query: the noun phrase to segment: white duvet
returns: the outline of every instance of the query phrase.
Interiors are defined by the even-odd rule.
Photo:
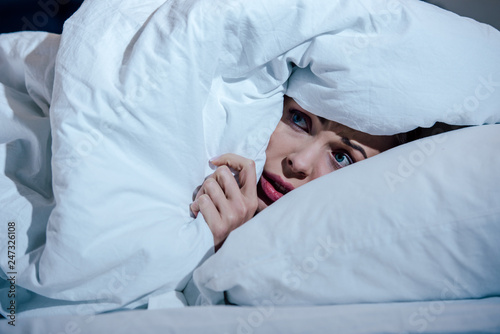
[[[475,125],[500,122],[500,42],[499,32],[488,26],[458,16],[417,1],[378,0],[312,1],[186,1],[88,0],[65,25],[62,36],[39,33],[0,35],[1,83],[0,100],[2,169],[0,223],[16,222],[16,264],[12,270],[5,255],[0,258],[1,277],[5,279],[15,269],[17,312],[22,315],[56,313],[86,314],[128,308],[145,307],[152,298],[184,290],[193,270],[213,252],[213,238],[201,215],[193,221],[188,211],[193,191],[211,171],[208,158],[231,151],[255,160],[260,173],[264,161],[266,144],[281,115],[282,96],[286,92],[308,110],[360,130],[376,134],[392,134],[439,122]],[[0,297],[3,314],[7,314],[9,281],[0,282]],[[0,253],[6,254],[7,233],[0,232]]]

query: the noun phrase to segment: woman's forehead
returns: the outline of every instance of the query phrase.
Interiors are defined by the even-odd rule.
[[[341,137],[346,138],[353,140],[361,140],[364,138],[368,138],[368,134],[355,130],[340,123],[330,120],[326,119],[322,117],[313,115],[313,117],[317,117],[320,121],[322,125],[322,131],[330,131]]]
[[[396,144],[396,140],[394,136],[378,136],[359,131],[337,122],[317,115],[303,108],[293,99],[285,95],[285,105],[292,106],[307,114],[310,118],[317,118],[321,124],[323,131],[330,131],[343,138],[346,138],[350,140],[354,140],[364,145],[371,147],[376,147],[382,151],[397,145]]]
[[[396,140],[395,136],[379,136],[373,135],[353,129],[347,126],[337,122],[318,116],[306,111],[310,117],[318,119],[321,124],[322,129],[320,130],[334,133],[335,135],[348,140],[357,142],[368,147],[374,148],[378,151],[383,151],[395,146],[396,146]]]

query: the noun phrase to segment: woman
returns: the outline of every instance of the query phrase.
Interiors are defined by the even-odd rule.
[[[201,211],[213,234],[216,250],[220,247],[230,232],[249,220],[258,213],[290,191],[306,183],[324,175],[370,157],[395,146],[399,143],[397,136],[375,136],[352,129],[340,124],[314,115],[301,107],[291,97],[285,96],[282,118],[270,139],[266,152],[266,160],[261,178],[257,184],[255,165],[252,160],[233,154],[225,154],[211,160],[212,164],[218,167],[215,173],[205,180],[191,205],[191,210],[195,216]],[[236,180],[231,169],[239,173]]]

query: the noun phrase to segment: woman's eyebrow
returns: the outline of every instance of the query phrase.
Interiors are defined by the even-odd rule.
[[[352,143],[348,138],[344,137],[342,137],[341,140],[343,143],[361,152],[365,159],[367,159],[367,155],[364,149],[361,147],[357,145]]]
[[[317,117],[322,125],[324,125],[330,121],[320,116],[317,116]]]
[[[348,138],[344,137],[341,138],[341,139],[343,143],[357,150],[363,155],[365,159],[367,159],[367,155],[365,151],[362,147],[352,143]],[[320,116],[317,116],[322,125],[328,124],[330,121]]]

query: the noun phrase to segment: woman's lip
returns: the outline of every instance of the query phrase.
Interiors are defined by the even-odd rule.
[[[285,194],[295,188],[292,185],[283,181],[279,176],[273,174],[267,173],[263,173],[260,180],[258,189],[258,193],[261,198],[266,205],[270,205],[279,199]]]
[[[273,203],[283,196],[283,194],[277,191],[271,183],[262,175],[262,176],[259,183],[259,189],[258,193],[259,197],[263,200],[265,204],[269,205]]]
[[[264,171],[263,174],[264,177],[269,180],[273,183],[280,185],[278,186],[284,191],[281,193],[285,194],[295,189],[295,187],[289,183],[282,180],[280,176]]]

